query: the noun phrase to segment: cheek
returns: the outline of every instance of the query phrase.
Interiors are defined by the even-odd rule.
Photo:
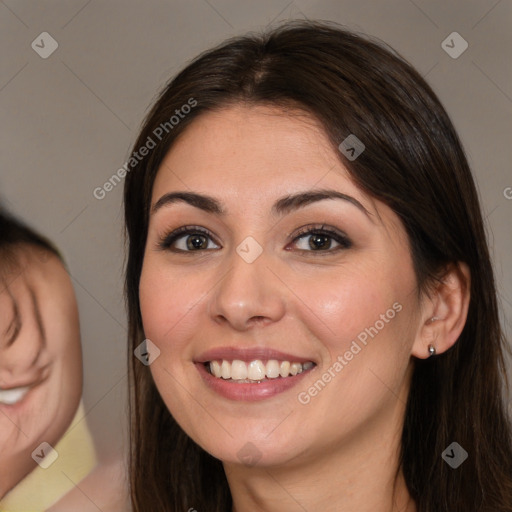
[[[201,309],[206,290],[204,280],[193,276],[185,277],[181,271],[174,272],[168,271],[153,263],[150,258],[146,258],[142,272],[139,287],[139,299],[144,331],[145,336],[159,346],[160,350],[172,351],[178,349],[185,343],[191,324],[199,328],[198,322],[193,320]]]
[[[407,304],[406,283],[396,281],[392,285],[388,279],[380,281],[365,273],[352,274],[318,281],[304,289],[297,289],[297,295],[304,297],[305,304],[297,307],[301,315],[300,321],[320,343],[325,356],[314,380],[299,389],[298,401],[304,408],[303,431],[319,429],[319,419],[330,411],[323,427],[326,438],[336,438],[340,428],[351,431],[387,407],[391,407],[396,399],[391,390],[399,389],[409,362],[408,346],[411,339],[408,316],[412,307]]]
[[[303,299],[304,304],[297,307],[301,322],[321,344],[324,353],[323,364],[315,378],[327,383],[317,385],[315,380],[312,387],[301,389],[300,404],[314,403],[315,410],[331,410],[333,425],[342,424],[348,428],[377,411],[394,396],[388,389],[398,389],[408,367],[413,336],[410,319],[416,307],[410,292],[415,283],[414,273],[404,270],[401,274],[390,264],[386,270],[381,267],[379,272],[353,266],[350,271],[340,270],[322,278],[308,280],[307,286],[294,288],[298,296]]]
[[[77,319],[70,319],[68,316],[68,321],[58,324],[54,324],[54,328],[50,329],[48,339],[51,340],[48,345],[50,357],[57,368],[59,366],[61,392],[66,394],[70,407],[81,394],[82,390],[82,356],[79,325]]]
[[[404,284],[379,276],[362,268],[357,270],[333,272],[310,279],[298,280],[294,290],[300,300],[295,303],[302,322],[316,338],[321,340],[330,353],[332,359],[348,350],[352,341],[358,337],[362,340],[369,336],[367,330],[374,332],[375,323],[379,332],[388,330],[397,314],[398,305],[392,306],[401,301],[401,290]]]

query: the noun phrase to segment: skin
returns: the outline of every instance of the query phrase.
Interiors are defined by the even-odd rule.
[[[41,442],[48,442],[53,447],[62,436],[71,422],[78,406],[82,390],[82,367],[78,310],[71,281],[61,261],[55,256],[31,246],[20,246],[16,251],[16,265],[3,272],[0,295],[0,388],[9,388],[20,383],[32,384],[32,388],[21,402],[15,406],[0,405],[0,499],[37,465],[30,455]],[[16,328],[16,306],[19,312],[19,329]]]
[[[463,327],[467,311],[469,277],[465,266],[450,268],[441,283],[432,287],[430,296],[418,296],[409,245],[403,225],[391,209],[365,194],[354,184],[319,125],[313,119],[262,106],[237,106],[203,115],[192,123],[171,149],[158,172],[152,192],[152,206],[168,192],[183,191],[211,195],[223,204],[226,214],[207,213],[182,201],[164,206],[151,214],[140,285],[140,303],[145,334],[162,352],[149,368],[167,407],[187,434],[208,452],[223,461],[236,512],[315,510],[353,512],[416,511],[398,467],[399,444],[414,358],[427,358],[429,343],[434,343],[438,354],[454,344]],[[204,384],[193,362],[207,349],[226,347],[268,347],[316,361],[317,365],[296,387],[259,402],[232,401],[220,396]],[[309,389],[347,350],[360,333],[371,326],[397,302],[403,308],[306,406],[298,402],[298,393]],[[282,215],[271,213],[272,204],[281,197],[318,188],[334,189],[360,201],[367,213],[348,201],[333,199],[319,201]],[[171,231],[185,225],[198,225],[213,233],[206,250],[178,253],[159,247],[159,241]],[[341,250],[311,250],[309,235],[294,241],[299,228],[312,224],[317,228],[325,223],[346,234],[353,244]],[[235,248],[249,235],[263,247],[263,253],[250,265],[239,256]],[[244,464],[238,453],[249,442],[258,460],[256,464]],[[186,235],[176,244],[186,249]]]
[[[75,487],[54,505],[46,511],[49,512],[67,512],[71,511],[90,512],[98,512],[98,510],[106,512],[125,512],[131,510],[128,488],[128,483],[126,477],[126,463],[120,458],[101,462],[94,470]],[[108,481],[108,485],[104,484]]]

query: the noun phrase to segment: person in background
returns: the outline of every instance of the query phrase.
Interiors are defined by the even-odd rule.
[[[61,255],[52,243],[0,208],[0,511],[5,512],[40,512],[53,505],[96,467],[96,456],[92,438],[89,432],[81,399],[82,391],[82,359],[78,308],[72,284]]]

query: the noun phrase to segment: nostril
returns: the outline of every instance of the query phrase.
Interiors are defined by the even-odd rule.
[[[258,326],[262,327],[268,323],[271,323],[271,319],[267,317],[263,316],[253,316],[252,318],[251,316],[247,322],[247,326],[251,327]]]

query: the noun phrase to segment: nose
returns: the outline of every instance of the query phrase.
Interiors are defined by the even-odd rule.
[[[240,331],[246,331],[258,325],[263,326],[278,321],[285,315],[286,307],[286,291],[283,284],[270,269],[264,253],[259,256],[255,261],[248,263],[235,251],[230,259],[230,265],[225,275],[214,289],[211,295],[208,307],[211,318],[217,323],[230,325],[234,329]]]

